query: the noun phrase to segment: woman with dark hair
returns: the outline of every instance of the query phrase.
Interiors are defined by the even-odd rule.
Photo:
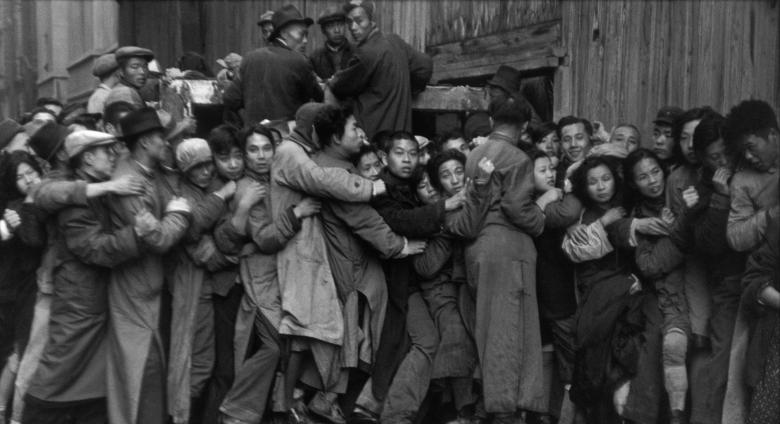
[[[0,223],[0,363],[4,364],[0,381],[0,415],[5,415],[5,408],[13,391],[12,389],[19,362],[27,344],[32,321],[37,289],[36,273],[46,241],[43,219],[31,202],[24,202],[31,188],[40,182],[43,173],[35,157],[24,151],[16,151],[0,157],[0,209],[3,213]]]
[[[566,227],[576,224],[582,211],[582,205],[578,198],[570,193],[564,194],[561,189],[556,188],[556,174],[552,158],[544,151],[533,149],[528,153],[534,164],[534,197],[536,203],[545,215],[545,227],[541,235],[534,239],[537,251],[536,284],[542,330],[542,340],[544,345],[552,344],[555,350],[557,366],[561,384],[568,390],[571,383],[574,360],[574,316],[577,306],[574,282],[574,266],[561,249]]]
[[[657,391],[656,375],[659,368],[658,335],[653,323],[660,320],[654,297],[642,289],[641,283],[634,273],[634,256],[632,248],[619,240],[619,231],[625,215],[620,196],[621,182],[612,163],[599,156],[586,159],[572,176],[573,191],[584,205],[579,227],[565,236],[562,246],[565,253],[575,264],[575,273],[579,295],[579,304],[574,327],[576,354],[571,392],[572,399],[583,411],[589,422],[608,423],[621,422],[621,417],[639,423],[656,423],[659,398]]]
[[[560,158],[560,152],[561,148],[557,125],[552,121],[538,124],[529,124],[529,127],[528,131],[536,148],[547,154],[552,160],[553,166],[557,166]]]
[[[662,329],[662,362],[664,374],[664,385],[668,394],[671,413],[671,423],[686,422],[685,406],[688,387],[688,374],[686,364],[689,337],[691,330],[688,301],[686,296],[684,274],[685,256],[668,235],[643,233],[631,228],[628,237],[632,245],[636,245],[636,263],[650,290],[655,290],[663,320]],[[623,164],[628,189],[634,193],[633,205],[629,215],[633,218],[661,218],[659,223],[671,230],[677,218],[665,205],[665,182],[664,173],[660,159],[651,150],[639,149],[628,155]]]
[[[423,253],[413,257],[413,267],[421,278],[420,286],[427,305],[439,333],[439,342],[431,376],[433,386],[452,391],[453,400],[458,416],[458,423],[481,422],[487,418],[474,383],[473,375],[478,362],[476,347],[469,323],[474,319],[474,315],[463,316],[463,311],[474,310],[473,300],[466,283],[464,245],[477,236],[487,210],[486,194],[490,190],[488,182],[492,173],[492,163],[486,160],[480,164],[480,173],[472,185],[467,184],[465,173],[466,156],[459,150],[447,149],[433,157],[426,166],[432,187],[445,198],[449,198],[466,189],[466,200],[462,209],[446,213],[444,231],[429,240]]]

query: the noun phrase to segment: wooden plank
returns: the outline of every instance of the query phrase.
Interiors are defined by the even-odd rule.
[[[428,86],[425,91],[419,94],[414,100],[413,105],[413,109],[427,111],[482,111],[487,110],[488,102],[484,89],[464,86],[449,87],[439,86]]]
[[[549,46],[560,41],[560,20],[556,20],[508,31],[498,34],[464,40],[447,44],[435,45],[429,45],[426,49],[426,53],[436,60],[448,60],[448,58],[472,54],[481,54],[487,52],[526,48],[534,48],[540,46]]]

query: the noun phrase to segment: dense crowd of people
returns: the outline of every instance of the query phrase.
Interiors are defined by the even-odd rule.
[[[233,53],[218,61],[224,69],[215,77],[224,91],[224,123],[207,130],[153,106],[154,52],[128,45],[95,60],[94,74],[102,81],[87,103],[64,105],[47,97],[22,117],[0,121],[0,365],[0,422],[37,423],[442,423],[721,423],[729,392],[745,392],[745,423],[780,423],[780,281],[778,277],[778,159],[780,132],[774,107],[760,100],[746,100],[721,113],[709,107],[660,107],[650,136],[639,132],[645,123],[618,123],[612,127],[573,115],[545,123],[518,90],[514,70],[504,65],[488,83],[489,121],[426,138],[412,133],[412,97],[431,80],[432,60],[395,35],[379,32],[372,2],[328,8],[317,21],[327,41],[309,57],[302,54],[312,22],[290,4],[260,17],[264,46],[243,56]],[[187,52],[179,62],[179,77],[210,78],[202,56]]]

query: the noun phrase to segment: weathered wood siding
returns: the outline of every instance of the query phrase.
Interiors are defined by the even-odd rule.
[[[740,100],[750,98],[764,99],[777,107],[780,99],[780,32],[778,25],[780,6],[776,0],[745,0],[733,1],[713,0],[691,1],[582,0],[563,2],[563,40],[567,58],[556,74],[555,117],[572,114],[598,119],[609,125],[624,121],[638,124],[645,135],[649,134],[651,122],[659,108],[665,105],[675,105],[686,108],[707,104],[724,113]]]

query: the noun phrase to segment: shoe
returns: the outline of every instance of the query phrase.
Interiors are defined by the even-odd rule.
[[[669,424],[688,424],[688,420],[685,411],[677,410],[672,410],[671,412]]]
[[[371,411],[359,406],[356,406],[352,413],[351,417],[348,421],[349,424],[379,424],[379,416]]]
[[[323,392],[318,392],[308,404],[308,412],[320,418],[321,419],[333,424],[346,424],[346,421],[340,407],[335,403],[328,400]]]

